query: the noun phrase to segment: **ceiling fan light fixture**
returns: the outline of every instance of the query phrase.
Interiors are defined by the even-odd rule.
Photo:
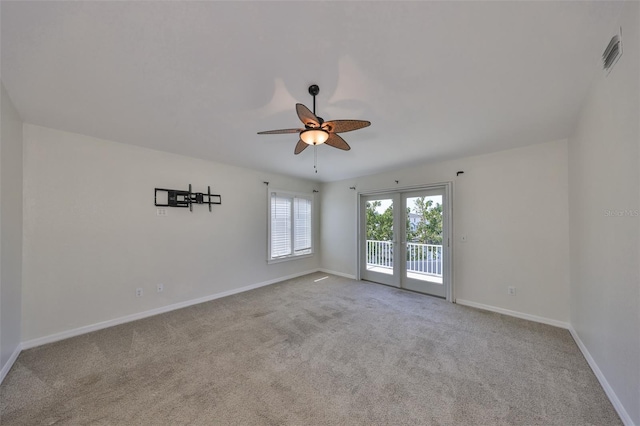
[[[298,133],[300,139],[295,146],[294,154],[297,155],[304,151],[308,146],[315,146],[323,144],[342,150],[347,151],[351,149],[347,143],[338,133],[354,131],[369,126],[371,122],[363,120],[334,120],[325,122],[322,118],[317,116],[315,112],[315,97],[319,92],[319,88],[316,84],[309,87],[309,92],[313,97],[313,112],[304,105],[300,103],[296,103],[296,113],[305,128],[293,128],[258,132],[258,134],[283,134]]]
[[[304,142],[309,145],[319,145],[324,143],[329,139],[329,134],[326,130],[320,129],[308,129],[300,132],[300,139]]]

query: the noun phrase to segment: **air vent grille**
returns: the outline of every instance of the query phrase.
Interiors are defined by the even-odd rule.
[[[604,70],[608,72],[611,70],[622,54],[621,32],[612,38],[607,47],[602,55],[603,65]]]

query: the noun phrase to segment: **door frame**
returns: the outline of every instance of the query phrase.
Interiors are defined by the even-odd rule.
[[[453,182],[449,181],[423,185],[401,186],[384,189],[374,190],[358,191],[356,198],[357,223],[356,230],[356,246],[357,250],[356,263],[356,280],[362,281],[361,271],[363,256],[361,240],[363,231],[364,220],[362,208],[362,198],[374,195],[381,195],[424,190],[443,189],[445,196],[443,200],[443,205],[444,211],[448,213],[443,216],[443,224],[446,230],[443,236],[443,252],[445,253],[443,261],[443,271],[445,272],[443,279],[446,286],[446,295],[445,299],[450,302],[455,302],[453,267],[453,205],[452,201],[453,195]]]

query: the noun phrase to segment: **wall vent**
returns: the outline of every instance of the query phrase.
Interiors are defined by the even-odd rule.
[[[622,54],[622,47],[621,28],[619,33],[614,36],[613,37],[602,55],[603,65],[604,70],[609,73],[618,60]]]

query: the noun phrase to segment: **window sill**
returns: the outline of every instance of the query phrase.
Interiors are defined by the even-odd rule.
[[[291,256],[267,260],[267,264],[274,264],[300,259],[313,257],[314,253],[310,253],[308,254],[295,256]]]

